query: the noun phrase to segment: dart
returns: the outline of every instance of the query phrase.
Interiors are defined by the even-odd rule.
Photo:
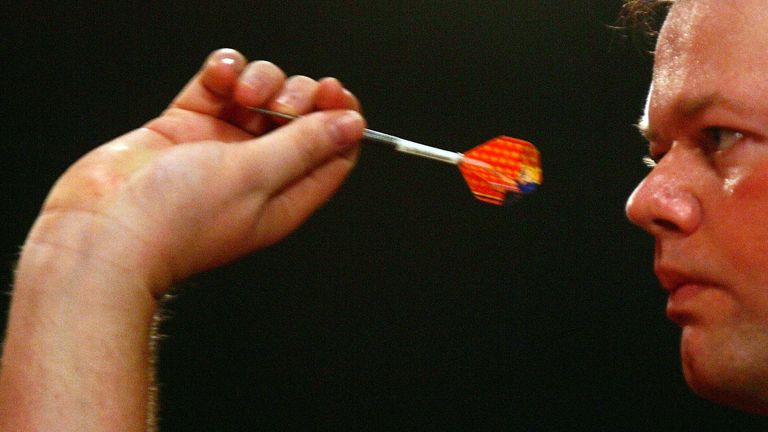
[[[481,201],[497,205],[514,202],[523,196],[534,191],[542,182],[542,172],[539,152],[533,144],[523,140],[506,136],[499,136],[471,149],[465,153],[453,152],[429,146],[370,129],[364,129],[363,139],[388,147],[399,152],[439,161],[457,166],[474,196]],[[300,117],[261,108],[252,107],[251,110],[267,115],[288,120],[292,120]]]

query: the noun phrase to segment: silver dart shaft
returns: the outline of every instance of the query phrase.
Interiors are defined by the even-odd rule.
[[[363,138],[367,140],[387,145],[397,151],[443,162],[455,165],[458,165],[464,157],[463,153],[449,151],[421,144],[395,136],[366,128],[363,134]],[[291,115],[261,108],[252,107],[251,110],[264,114],[284,119],[293,120],[300,116]]]

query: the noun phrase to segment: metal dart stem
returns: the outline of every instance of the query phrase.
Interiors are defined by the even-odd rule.
[[[418,143],[395,136],[365,128],[363,135],[363,139],[385,145],[400,152],[431,159],[455,165],[458,165],[464,157],[462,153],[448,151]],[[299,116],[282,113],[262,108],[252,107],[250,109],[256,112],[284,119],[291,120],[298,118]]]

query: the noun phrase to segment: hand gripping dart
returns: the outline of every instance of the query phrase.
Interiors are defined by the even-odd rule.
[[[400,152],[457,165],[474,196],[482,201],[498,205],[516,201],[522,196],[532,192],[541,184],[542,176],[540,153],[532,143],[523,140],[506,136],[499,136],[471,149],[465,153],[453,152],[421,144],[391,135],[365,128],[363,138]],[[267,115],[289,120],[299,117],[262,108],[250,108],[251,110]]]

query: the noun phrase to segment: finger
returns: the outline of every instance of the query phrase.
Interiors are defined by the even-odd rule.
[[[273,101],[269,104],[271,109],[280,112],[292,115],[301,115],[313,110],[315,106],[314,100],[316,92],[319,86],[317,81],[305,76],[297,75],[288,79],[282,89]]]
[[[234,94],[234,99],[237,103],[237,107],[230,111],[230,116],[233,122],[254,135],[260,135],[273,125],[274,119],[269,119],[248,109],[248,107],[257,107],[271,105],[274,110],[290,114],[299,115],[311,110],[313,106],[312,101],[317,84],[314,80],[303,76],[295,76],[288,79],[283,71],[272,63],[265,61],[258,61],[248,65],[238,81]]]
[[[273,125],[267,118],[252,111],[249,107],[263,106],[277,95],[286,82],[286,75],[280,68],[268,61],[256,61],[247,65],[238,79],[233,92],[233,103],[227,113],[228,120],[252,135],[260,135]]]
[[[290,78],[285,89],[270,106],[275,111],[296,115],[316,110],[350,109],[360,112],[361,108],[359,101],[349,90],[345,89],[338,79],[330,77],[321,79],[316,83],[308,78],[300,76]],[[273,122],[285,125],[286,121],[272,118]]]
[[[254,113],[235,101],[233,96],[238,95],[260,102],[260,95],[265,100],[271,99],[282,86],[285,76],[281,70],[269,62],[254,62],[246,66],[246,60],[239,52],[229,49],[223,49],[214,52],[210,55],[199,72],[182,91],[162,116],[149,122],[146,127],[153,130],[174,143],[212,139],[228,142],[246,140],[264,132],[271,123],[266,119]]]
[[[231,102],[231,95],[239,77],[245,66],[246,61],[243,55],[233,49],[221,49],[211,53],[204,63],[201,69],[190,81],[169,106],[173,108],[178,108],[220,118]]]
[[[354,147],[321,165],[309,174],[290,184],[266,202],[262,202],[262,212],[257,229],[252,231],[252,243],[262,247],[267,246],[279,240],[297,227],[314,211],[328,200],[343,182],[355,164],[358,149]]]
[[[243,75],[253,75],[253,78],[242,78],[235,93],[236,100],[245,107],[270,106],[272,110],[293,115],[300,115],[315,109],[314,98],[319,85],[317,81],[305,76],[293,76],[287,79],[281,70],[267,62],[261,62],[251,70],[247,69]],[[246,108],[243,108],[232,112],[232,116],[236,123],[255,135],[261,135],[271,123],[283,124],[287,122],[278,119],[269,119]],[[245,82],[255,82],[260,86],[258,91]]]
[[[236,102],[245,107],[256,107],[263,106],[277,94],[284,84],[286,77],[285,73],[277,66],[267,61],[257,61],[249,64],[242,73],[237,82],[233,97]]]
[[[361,106],[358,99],[348,90],[342,84],[338,79],[330,77],[319,80],[315,98],[315,105],[319,110],[334,109],[349,109],[357,111],[361,111]]]
[[[361,115],[355,111],[347,110],[313,112],[260,138],[246,142],[240,149],[237,164],[250,190],[260,190],[272,195],[276,194],[287,186],[304,177],[325,163],[354,147],[357,142],[361,139],[365,123]]]

